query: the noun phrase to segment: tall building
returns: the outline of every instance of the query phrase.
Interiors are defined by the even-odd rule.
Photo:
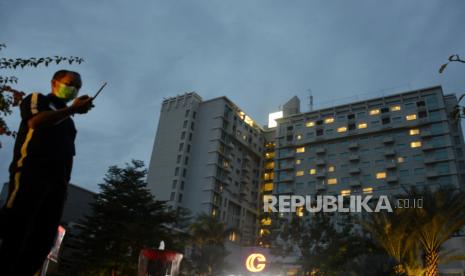
[[[158,200],[167,200],[175,208],[180,207],[188,209],[194,214],[205,213],[216,217],[231,227],[240,229],[240,234],[233,233],[230,238],[233,241],[240,240],[241,244],[254,244],[258,225],[258,209],[259,191],[262,168],[262,156],[264,141],[262,128],[226,97],[203,101],[196,93],[188,93],[183,95],[164,100],[161,109],[161,113],[149,168],[148,181],[149,187]]]
[[[327,194],[382,194],[393,195],[401,193],[410,186],[425,186],[452,185],[465,188],[465,175],[464,142],[461,126],[449,117],[457,104],[456,95],[444,95],[441,86],[428,88],[307,112],[300,112],[300,100],[296,97],[291,98],[279,112],[270,114],[269,127],[261,127],[226,97],[204,101],[194,92],[163,100],[159,123],[149,168],[148,182],[151,190],[158,199],[168,200],[173,207],[182,207],[191,210],[194,214],[204,212],[217,217],[228,225],[241,229],[241,237],[231,236],[232,240],[239,239],[242,244],[252,244],[258,235],[266,234],[270,219],[261,215],[261,194],[300,194],[304,195]]]
[[[344,195],[365,193],[384,194],[389,195],[403,193],[404,187],[419,186],[453,185],[465,187],[465,169],[463,136],[460,125],[451,120],[450,115],[457,103],[455,95],[443,95],[441,87],[438,86],[324,109],[284,117],[278,120],[275,155],[275,173],[273,193],[278,194],[286,193],[297,194],[340,194]]]

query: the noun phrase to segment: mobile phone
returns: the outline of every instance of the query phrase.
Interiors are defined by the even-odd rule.
[[[93,101],[100,93],[107,84],[107,82],[104,82],[103,84],[97,92],[92,98]]]

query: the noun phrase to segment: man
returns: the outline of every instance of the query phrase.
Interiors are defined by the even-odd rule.
[[[33,93],[24,98],[20,105],[20,110],[22,119],[14,147],[14,156],[10,168],[9,194],[3,210],[6,218],[2,221],[3,235],[3,241],[0,250],[0,275],[26,276],[38,274],[42,264],[53,245],[63,210],[66,195],[67,185],[70,179],[73,157],[75,153],[74,140],[77,133],[71,115],[87,113],[92,107],[92,98],[86,95],[76,98],[82,83],[79,73],[65,70],[61,70],[55,73],[51,82],[52,92],[48,95]],[[72,104],[67,107],[67,102],[73,100]]]

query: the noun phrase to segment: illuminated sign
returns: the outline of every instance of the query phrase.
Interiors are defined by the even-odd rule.
[[[270,113],[268,118],[268,127],[271,128],[276,127],[277,125],[276,119],[284,118],[283,117],[283,111],[277,111],[279,112]]]
[[[263,254],[259,253],[251,253],[247,258],[245,264],[248,271],[253,272],[260,272],[264,270],[266,265],[266,258]]]

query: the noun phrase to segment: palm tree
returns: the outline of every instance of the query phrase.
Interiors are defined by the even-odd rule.
[[[427,189],[422,192],[412,190],[410,194],[410,198],[423,198],[423,208],[410,209],[414,211],[414,222],[418,225],[417,229],[418,237],[424,253],[424,262],[426,270],[425,276],[436,276],[438,273],[438,266],[440,261],[448,259],[460,259],[460,256],[451,256],[447,254],[440,255],[441,247],[453,234],[461,229],[465,224],[465,193],[454,188],[450,187],[443,187],[433,192]]]
[[[417,275],[436,276],[438,272],[438,266],[440,262],[444,262],[463,259],[463,256],[455,256],[448,252],[441,252],[441,247],[451,236],[465,225],[465,192],[452,187],[441,187],[434,191],[425,188],[422,192],[415,189],[408,191],[407,198],[414,200],[422,199],[423,204],[422,208],[396,209],[391,213],[373,213],[368,220],[361,224],[371,233],[373,238],[397,263],[395,270],[398,275]],[[423,268],[419,261],[420,253],[423,253]]]
[[[190,225],[190,233],[192,238],[193,250],[192,259],[198,271],[199,275],[215,275],[224,267],[224,260],[228,253],[225,247],[224,243],[227,237],[234,232],[233,229],[227,229],[225,225],[212,216],[206,214],[202,214],[197,216],[193,224]]]
[[[367,220],[362,222],[363,227],[371,234],[371,236],[382,249],[395,260],[395,265],[393,269],[396,275],[420,275],[422,268],[419,262],[418,256],[419,254],[419,243],[416,236],[416,232],[412,228],[411,217],[407,209],[395,209],[392,213],[387,212],[377,213],[372,213]]]

